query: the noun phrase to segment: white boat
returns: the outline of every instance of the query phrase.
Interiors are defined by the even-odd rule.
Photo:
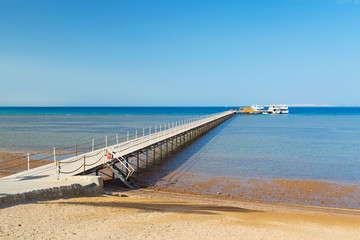
[[[275,105],[270,105],[267,111],[269,114],[280,114],[281,112],[279,106]]]
[[[288,106],[284,105],[281,105],[280,108],[280,114],[288,114],[289,113]]]
[[[255,114],[261,114],[265,112],[265,110],[263,106],[259,105],[252,105],[251,107],[253,110]]]

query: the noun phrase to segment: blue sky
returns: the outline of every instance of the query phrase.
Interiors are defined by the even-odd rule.
[[[48,0],[38,1],[0,0],[0,106],[210,106],[268,104],[303,104],[360,105],[360,1],[316,0],[287,0],[197,1],[143,0],[114,1]]]

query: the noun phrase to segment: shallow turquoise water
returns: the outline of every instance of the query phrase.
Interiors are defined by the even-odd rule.
[[[222,124],[195,141],[175,156],[172,160],[165,163],[163,167],[167,172],[182,168],[191,173],[214,176],[245,176],[254,177],[322,180],[346,183],[360,183],[360,108],[290,108],[290,115],[237,116]],[[28,151],[41,149],[46,150],[54,146],[59,147],[69,146],[115,134],[124,134],[128,131],[134,132],[137,128],[142,135],[142,128],[195,117],[203,115],[228,110],[224,107],[190,108],[170,108],[0,108],[0,149]]]
[[[174,157],[164,168],[172,169],[172,163],[187,159],[179,168],[186,168],[185,172],[209,176],[221,176],[236,177],[240,176],[270,178],[301,179],[308,179],[360,184],[360,159],[359,155],[360,137],[360,116],[356,115],[347,116],[341,115],[260,115],[258,116],[238,116],[219,126],[200,138]]]

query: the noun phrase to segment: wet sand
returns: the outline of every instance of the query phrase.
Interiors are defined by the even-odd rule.
[[[152,182],[148,182],[154,174],[150,172],[143,174],[136,179],[140,186],[147,187],[157,190],[198,195],[255,200],[274,202],[294,203],[308,205],[347,208],[360,209],[360,186],[352,184],[343,184],[311,180],[270,179],[253,178],[245,177],[212,177],[175,171],[169,174],[164,174],[161,179],[156,179]]]
[[[42,201],[18,205],[0,209],[1,218],[0,233],[0,239],[287,239],[360,239],[360,212],[356,210],[347,210],[318,207],[300,206],[289,204],[265,204],[252,201],[243,201],[239,199],[219,199],[202,196],[187,195],[150,190],[142,190],[130,191],[118,189],[107,189],[112,194],[93,197],[83,197],[50,201]]]

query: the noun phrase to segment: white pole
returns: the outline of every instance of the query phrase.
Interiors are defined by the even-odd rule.
[[[92,143],[92,151],[94,151],[94,147],[95,143],[94,145],[95,141],[93,138]]]
[[[56,161],[56,150],[54,146],[53,148],[53,154],[54,164]]]
[[[108,140],[106,135],[105,140],[105,145],[107,148],[108,144]]]
[[[137,139],[137,129],[135,132],[135,139]]]
[[[27,153],[27,159],[28,171],[30,168],[30,155],[31,154]]]
[[[119,143],[118,138],[118,134],[116,134],[116,139],[117,145]]]
[[[127,141],[129,141],[129,132],[127,132]]]
[[[145,134],[145,129],[143,127],[143,139],[142,141],[144,144],[145,138],[144,139]]]

